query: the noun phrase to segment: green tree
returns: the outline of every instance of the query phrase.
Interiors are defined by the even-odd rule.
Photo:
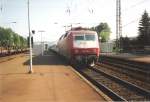
[[[6,48],[8,52],[8,54],[13,47],[14,45],[14,39],[13,41],[14,37],[14,33],[10,28],[6,28],[4,31],[5,39],[4,37],[5,41],[5,48]]]
[[[4,28],[0,27],[0,49],[2,54],[3,45],[5,44],[3,44],[5,39],[3,38],[5,38],[4,35]]]
[[[20,46],[20,39],[19,35],[15,33],[14,36],[14,40],[13,38],[14,42],[14,45],[16,50],[18,50]]]
[[[107,23],[100,23],[98,26],[94,27],[91,28],[91,29],[96,31],[98,33],[98,37],[101,38],[101,42],[107,42],[109,39],[111,31]]]
[[[100,32],[101,42],[107,42],[109,40],[110,32],[106,31],[107,30],[103,30]]]
[[[24,48],[27,47],[27,40],[21,36],[20,37],[20,44],[22,50]]]
[[[149,45],[150,45],[150,18],[147,12],[146,11],[145,9],[143,16],[142,14],[142,17],[139,23],[139,31],[138,40],[142,46]]]
[[[1,47],[5,47],[6,44],[5,43],[6,41],[5,30],[4,28],[0,28],[0,39]]]

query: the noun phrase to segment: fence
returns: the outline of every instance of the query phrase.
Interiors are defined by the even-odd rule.
[[[113,42],[104,42],[106,43],[101,43],[100,45],[100,49],[102,53],[112,53],[113,51],[113,49],[115,45]]]

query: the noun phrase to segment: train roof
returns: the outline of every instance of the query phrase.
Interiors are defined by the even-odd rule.
[[[69,32],[79,32],[92,33],[96,33],[96,31],[94,31],[88,28],[78,27],[73,27],[75,28],[71,28],[71,30],[66,31]]]
[[[71,28],[71,30],[91,30],[89,28],[77,27],[73,27],[75,28]]]

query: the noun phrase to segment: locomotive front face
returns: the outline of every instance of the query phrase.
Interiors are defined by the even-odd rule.
[[[79,32],[81,33],[77,33],[73,35],[73,50],[72,54],[74,55],[75,60],[80,61],[78,62],[83,62],[88,63],[88,62],[90,63],[97,60],[97,59],[99,55],[99,45],[97,33],[95,33],[87,32],[89,33],[85,32]]]
[[[78,33],[80,34],[75,34],[73,37],[73,47],[76,48],[97,48],[99,46],[98,43],[98,39],[96,33],[95,34],[85,33],[81,34],[83,33]]]
[[[93,55],[97,55],[97,54],[99,51],[99,47],[98,38],[96,33],[77,33],[79,34],[74,34],[73,39],[73,45],[74,51],[73,49],[74,52],[72,53],[76,54],[80,55],[79,54],[83,55],[88,54],[86,55],[90,54]]]

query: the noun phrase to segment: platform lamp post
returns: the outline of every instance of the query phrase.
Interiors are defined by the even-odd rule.
[[[43,52],[44,52],[43,49],[44,46],[43,45],[44,43],[42,39],[42,33],[45,32],[44,30],[38,30],[40,31],[37,31],[41,33],[41,49],[42,57],[44,55]]]
[[[29,74],[33,73],[32,64],[32,51],[31,38],[32,36],[30,30],[30,17],[29,13],[30,15],[29,8],[29,0],[28,1],[27,5],[28,3],[28,25],[29,37],[29,41],[30,55],[30,62],[29,73],[28,71]]]

